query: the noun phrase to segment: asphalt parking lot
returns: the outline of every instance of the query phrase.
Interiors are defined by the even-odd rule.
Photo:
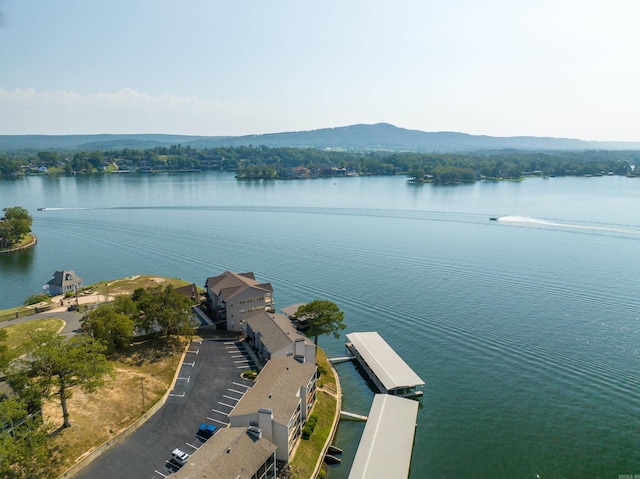
[[[242,371],[256,367],[240,340],[197,339],[192,342],[181,366],[176,383],[163,407],[135,432],[124,441],[103,454],[79,472],[75,477],[79,479],[149,478],[160,479],[173,473],[176,467],[169,462],[171,451],[177,448],[191,455],[203,442],[195,436],[200,423],[209,423],[219,427],[227,427],[228,415],[238,401],[254,383],[240,378]]]

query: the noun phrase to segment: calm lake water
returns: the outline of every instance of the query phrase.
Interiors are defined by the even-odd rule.
[[[0,207],[24,205],[34,217],[33,230],[40,240],[34,249],[0,257],[0,309],[20,304],[27,295],[40,292],[55,270],[72,269],[88,283],[145,273],[180,278],[199,283],[226,270],[255,272],[257,279],[273,282],[276,307],[317,299],[331,299],[345,311],[346,332],[376,330],[426,382],[414,447],[410,478],[613,478],[623,474],[640,474],[640,275],[640,180],[616,177],[531,179],[521,182],[487,182],[457,186],[411,185],[402,177],[335,178],[300,181],[237,182],[230,173],[191,173],[170,175],[110,175],[67,177],[30,177],[0,182]],[[367,414],[373,395],[352,364],[337,366],[343,383],[345,409]],[[364,425],[342,422],[336,443],[345,449],[343,465],[330,468],[329,479],[346,478]],[[320,345],[332,356],[344,354],[344,336],[338,340],[321,336]]]

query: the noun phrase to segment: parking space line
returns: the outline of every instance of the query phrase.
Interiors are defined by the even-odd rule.
[[[218,404],[220,404],[224,406],[229,407],[233,409],[235,406],[224,403],[223,403],[219,401]]]
[[[190,365],[188,366],[194,367],[195,365],[195,361],[194,361],[190,363],[184,362],[182,363],[183,367],[185,365]]]
[[[229,388],[228,389],[229,391],[234,392],[239,394],[244,395],[246,391],[240,391]]]
[[[235,384],[235,385],[243,387],[247,389],[251,389],[252,386],[250,386],[245,384],[234,382],[232,383]]]
[[[157,470],[154,470],[154,472],[160,475],[164,478],[165,478],[167,477],[168,476],[162,473]]]
[[[237,403],[240,399],[225,395],[222,396],[225,398],[226,398],[236,401]]]
[[[197,355],[199,354],[199,349],[195,351],[188,350],[187,352],[189,353],[193,353]]]
[[[197,344],[202,344],[203,341],[202,340],[198,340],[192,339],[192,342],[199,343]]]
[[[250,366],[249,365],[246,365],[242,366],[236,366],[237,369],[250,369]]]
[[[239,355],[231,356],[231,358],[234,358],[245,357],[245,356],[241,354]]]
[[[190,376],[189,376],[185,378],[181,377],[178,377],[177,380],[187,380],[185,381],[190,382]]]
[[[185,393],[184,391],[181,395],[177,394],[170,393],[169,396],[172,397],[185,397]]]
[[[211,410],[213,411],[220,414],[225,415],[223,416],[228,417],[228,414],[230,413],[219,411],[221,410],[213,409]]]
[[[225,426],[227,426],[230,424],[207,416],[206,418],[211,421],[219,423]]]
[[[194,449],[194,450],[198,450],[199,448],[189,443],[186,443],[186,445]]]
[[[242,359],[244,360],[237,360],[233,362],[235,363],[247,363],[250,361],[246,359]]]

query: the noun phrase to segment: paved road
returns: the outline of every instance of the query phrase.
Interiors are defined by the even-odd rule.
[[[172,473],[167,462],[173,449],[177,447],[191,455],[202,443],[194,435],[202,422],[211,423],[219,427],[225,427],[228,421],[228,414],[253,383],[240,378],[241,371],[254,366],[240,341],[204,339],[193,341],[180,369],[179,377],[171,394],[164,406],[131,436],[96,459],[76,475],[76,479],[116,479],[149,478],[160,479]]]
[[[51,318],[57,318],[65,321],[65,325],[62,331],[62,334],[69,335],[76,334],[81,331],[80,321],[83,316],[83,313],[73,312],[69,312],[65,310],[55,310],[28,316],[26,316],[6,321],[0,322],[0,328],[31,321],[36,319]]]

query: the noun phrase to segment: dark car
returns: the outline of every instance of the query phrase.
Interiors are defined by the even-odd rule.
[[[199,439],[206,441],[208,439],[214,434],[217,429],[217,427],[216,426],[211,424],[204,423],[202,424],[201,424],[196,435]]]

